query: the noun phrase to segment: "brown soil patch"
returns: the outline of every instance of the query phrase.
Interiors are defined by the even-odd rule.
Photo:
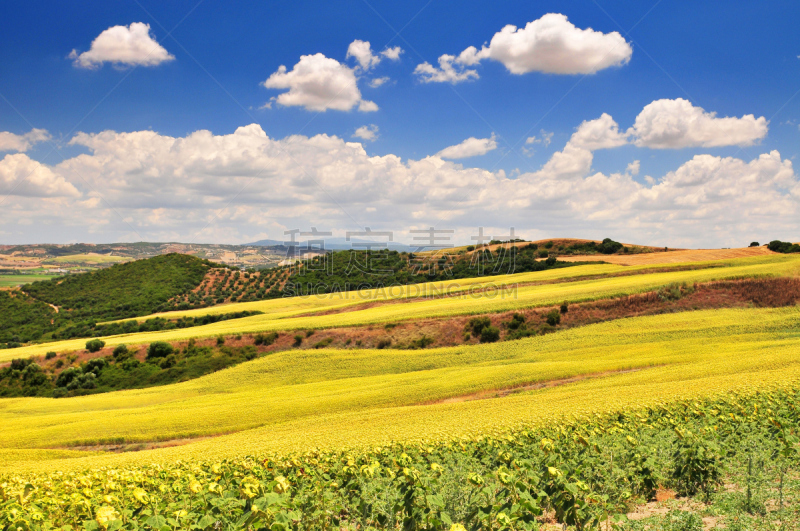
[[[66,449],[80,451],[99,451],[117,453],[131,452],[180,446],[211,438],[213,436],[202,436],[204,437],[173,439],[173,440],[132,443],[105,444],[91,445],[83,445],[60,447],[56,447],[51,449]]]
[[[557,258],[562,261],[601,261],[619,265],[631,266],[691,262],[697,262],[741,258],[769,255],[776,254],[763,246],[734,249],[683,250],[673,250],[654,253],[602,255],[562,255]]]

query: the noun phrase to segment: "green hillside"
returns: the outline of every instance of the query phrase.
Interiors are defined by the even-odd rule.
[[[17,292],[0,292],[0,343],[12,348],[21,343],[66,337],[92,336],[97,322],[129,318],[161,311],[167,308],[167,301],[179,294],[195,288],[201,283],[207,271],[220,266],[188,255],[170,254],[149,259],[122,264],[98,271],[36,282],[24,286]]]

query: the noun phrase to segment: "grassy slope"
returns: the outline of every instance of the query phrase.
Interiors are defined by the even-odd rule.
[[[45,259],[43,263],[53,263],[57,264],[66,263],[78,263],[101,264],[125,262],[131,260],[131,258],[127,257],[107,255],[89,254],[80,254],[76,255],[68,255]]]
[[[771,256],[692,264],[706,269],[652,273],[650,267],[628,268],[622,266],[594,265],[499,277],[508,284],[573,278],[574,282],[520,286],[514,293],[499,296],[497,292],[473,293],[463,297],[414,301],[404,304],[393,304],[358,310],[357,305],[376,300],[375,293],[332,294],[318,297],[275,300],[222,306],[219,311],[261,310],[265,314],[188,329],[114,336],[106,340],[108,345],[146,343],[157,340],[174,341],[195,337],[209,337],[218,335],[278,330],[310,329],[378,323],[442,316],[504,311],[557,304],[563,301],[576,302],[606,298],[644,292],[675,282],[700,282],[753,276],[796,275],[800,270],[800,257],[787,255]],[[49,350],[64,351],[84,348],[85,340],[70,340],[0,352],[0,362],[16,357],[40,355]],[[497,278],[452,281],[442,284],[460,289],[497,283]],[[388,298],[404,298],[419,292],[415,286],[395,287],[395,292],[384,292]],[[313,311],[352,306],[353,311],[322,316],[295,316]],[[579,280],[587,275],[610,274],[639,271],[644,274],[585,280]],[[196,311],[175,312],[171,315],[197,315]]]
[[[9,287],[14,287],[19,286],[33,282],[52,279],[58,277],[55,275],[0,275],[0,288]]]
[[[486,430],[583,410],[604,410],[624,404],[643,403],[761,383],[792,380],[800,377],[800,308],[700,311],[615,321],[521,341],[421,351],[290,351],[277,354],[189,382],[159,388],[57,400],[27,398],[0,400],[0,448],[30,449],[102,440],[159,440],[260,428],[181,447],[128,455],[72,460],[80,466],[163,459],[230,456],[245,452],[383,443],[395,439],[456,436],[475,430]],[[418,406],[414,405],[513,385],[630,368],[646,369],[498,399]]]

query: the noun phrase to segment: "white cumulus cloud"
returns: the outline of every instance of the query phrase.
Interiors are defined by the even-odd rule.
[[[276,98],[277,103],[284,106],[300,106],[313,111],[325,111],[329,109],[348,111],[357,106],[361,112],[377,111],[378,107],[374,102],[363,100],[357,85],[356,73],[350,68],[336,60],[318,53],[313,55],[303,55],[290,72],[283,64],[262,84],[268,89],[289,89],[288,92],[281,93]]]
[[[24,197],[80,197],[78,190],[62,176],[57,174],[49,167],[31,159],[26,154],[7,154],[0,162],[0,194]]]
[[[435,155],[444,159],[460,159],[483,155],[497,148],[497,144],[494,133],[490,138],[480,138],[471,137],[456,145],[447,147]]]
[[[79,133],[70,142],[88,150],[51,167],[17,153],[0,160],[0,192],[7,193],[16,186],[15,196],[0,208],[0,224],[6,232],[35,238],[46,225],[48,239],[199,241],[243,242],[265,237],[282,237],[283,229],[316,226],[323,230],[356,230],[354,223],[378,230],[396,230],[395,241],[412,241],[405,230],[430,226],[455,229],[464,242],[479,224],[493,234],[506,234],[512,225],[521,237],[563,235],[604,238],[673,246],[737,246],[765,238],[791,239],[800,211],[800,184],[791,161],[772,150],[748,160],[702,154],[678,164],[659,178],[637,182],[627,162],[614,173],[592,171],[593,149],[610,148],[623,142],[616,123],[606,115],[580,123],[565,146],[536,171],[508,176],[502,171],[492,172],[435,156],[406,160],[392,153],[370,156],[361,143],[323,134],[310,137],[295,135],[279,139],[269,138],[258,124],[246,125],[227,135],[201,130],[178,138],[151,131]],[[83,197],[76,191],[84,185],[90,190]]]
[[[77,50],[73,50],[69,55],[76,67],[91,69],[97,68],[104,63],[110,63],[120,66],[154,66],[176,59],[151,36],[149,24],[136,22],[126,26],[114,26],[105,30],[92,42],[90,50],[79,54]]]
[[[24,152],[31,148],[35,144],[52,139],[51,136],[46,129],[33,128],[30,132],[20,135],[8,132],[0,132],[0,152],[13,151],[20,152]]]
[[[377,88],[385,84],[390,81],[390,77],[378,77],[380,78],[375,78],[369,81],[369,86],[373,88]]]
[[[370,42],[356,39],[349,45],[346,58],[353,58],[357,61],[362,72],[367,72],[380,63],[384,58],[394,61],[398,61],[403,51],[399,46],[388,48],[376,55],[372,51]]]
[[[749,146],[764,138],[768,131],[768,122],[764,116],[757,118],[751,114],[740,117],[717,117],[715,112],[708,112],[684,99],[679,98],[673,100],[667,99],[656,100],[644,107],[636,119],[634,125],[629,131],[635,138],[635,145],[659,149],[669,149],[691,147]]]
[[[486,59],[496,60],[504,65],[511,73],[519,75],[534,72],[557,74],[592,74],[607,68],[626,64],[631,59],[633,48],[618,32],[603,33],[590,28],[584,29],[577,28],[563,14],[549,13],[521,28],[509,24],[493,36],[488,46],[484,45],[480,50],[473,46],[468,47],[457,56],[444,54],[439,59],[439,69],[426,62],[418,66],[415,72],[424,82],[446,82],[455,83],[479,76],[476,70],[465,68],[474,66]]]
[[[373,141],[377,139],[378,135],[379,129],[377,125],[372,124],[370,125],[365,125],[357,128],[355,132],[352,136],[358,138],[368,141]]]

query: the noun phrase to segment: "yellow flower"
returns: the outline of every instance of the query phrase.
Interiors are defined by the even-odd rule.
[[[149,497],[147,493],[141,488],[136,488],[133,493],[134,498],[141,504],[147,504],[149,501]]]
[[[257,479],[251,476],[243,478],[240,488],[240,493],[245,497],[249,499],[254,497],[258,495],[260,484]]]
[[[111,522],[120,518],[120,516],[117,512],[115,508],[109,506],[105,506],[98,509],[96,513],[96,521],[103,529],[107,529],[110,523]]]
[[[276,484],[274,488],[275,492],[280,494],[285,492],[289,490],[290,486],[289,482],[284,476],[279,476],[275,478]]]
[[[458,523],[455,524],[454,524],[450,527],[449,531],[466,531],[466,529],[462,524]]]
[[[173,513],[176,519],[184,518],[184,517],[188,515],[188,513],[186,510],[182,509]]]
[[[202,491],[202,486],[198,481],[194,481],[189,484],[189,487],[190,491],[196,494]]]

